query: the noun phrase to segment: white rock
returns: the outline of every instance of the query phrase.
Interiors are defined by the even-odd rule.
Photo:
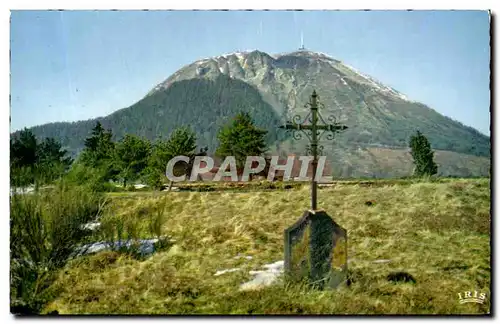
[[[226,273],[238,271],[241,269],[239,268],[233,268],[229,269],[226,269],[217,271],[214,275],[215,276],[219,276]]]
[[[279,273],[269,272],[261,272],[263,273],[258,273],[254,278],[254,279],[241,285],[239,290],[252,290],[259,289],[264,287],[269,286],[276,282],[280,274]]]
[[[233,258],[235,259],[239,259],[244,258],[248,260],[250,260],[254,258],[251,256],[246,256],[238,255]]]
[[[84,224],[83,224],[81,228],[84,229],[90,230],[92,231],[96,229],[101,226],[101,223],[99,222],[92,222]]]
[[[262,267],[267,268],[270,270],[283,270],[284,266],[284,261],[282,260],[274,263],[265,265]]]
[[[276,282],[281,274],[284,272],[284,261],[282,260],[273,263],[264,265],[263,268],[266,268],[266,270],[249,271],[249,275],[250,274],[255,276],[251,281],[244,283],[240,286],[240,290],[252,290],[259,289],[266,286],[269,286]]]
[[[34,186],[29,186],[29,187],[11,188],[10,191],[10,195],[11,197],[14,193],[19,194],[32,194],[36,191],[35,190]],[[41,187],[40,189],[42,189]]]
[[[379,260],[374,260],[373,263],[388,263],[392,262],[392,260],[386,259],[381,259]]]
[[[134,244],[138,244],[138,252],[143,255],[148,255],[154,253],[154,244],[158,242],[158,239],[147,239],[143,240],[139,240],[135,241],[130,240],[124,241],[118,241],[113,243],[107,242],[98,242],[86,245],[77,250],[77,255],[82,255],[91,254],[99,252],[106,250],[117,250],[122,247],[131,248]]]

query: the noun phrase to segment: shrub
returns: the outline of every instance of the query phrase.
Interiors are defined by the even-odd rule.
[[[149,230],[151,234],[158,240],[157,247],[159,249],[166,248],[169,244],[167,238],[162,235],[162,226],[165,221],[165,212],[167,204],[167,199],[163,198],[158,207],[151,217],[149,225]]]
[[[62,182],[49,192],[43,194],[36,192],[30,195],[13,194],[11,198],[11,215],[10,219],[11,231],[10,243],[11,251],[10,271],[11,291],[11,312],[25,314],[35,314],[40,312],[49,298],[48,289],[58,269],[62,268],[73,255],[76,248],[88,238],[91,232],[83,229],[82,225],[91,221],[100,215],[105,203],[100,195],[83,187],[69,186]]]
[[[25,187],[30,185],[34,183],[34,171],[32,167],[11,167],[10,170],[10,180],[11,186],[16,187]]]
[[[123,191],[123,188],[116,185],[107,180],[107,175],[108,171],[103,168],[95,168],[87,166],[81,163],[75,163],[72,167],[68,174],[64,177],[63,181],[69,184],[87,187],[89,191],[100,192],[116,192]]]

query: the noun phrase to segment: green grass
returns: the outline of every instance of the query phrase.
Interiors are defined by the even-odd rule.
[[[361,184],[341,183],[318,190],[319,206],[348,231],[349,267],[356,279],[352,285],[332,291],[315,291],[302,287],[277,285],[255,291],[239,291],[239,285],[252,278],[247,271],[261,269],[262,265],[283,259],[283,231],[297,220],[309,206],[309,185],[287,190],[187,192],[154,192],[109,193],[109,207],[104,218],[119,218],[126,224],[133,223],[138,236],[150,237],[150,224],[161,208],[165,210],[160,232],[175,240],[172,246],[143,261],[112,251],[73,260],[60,272],[52,288],[56,297],[45,309],[45,313],[56,309],[60,314],[487,314],[490,308],[490,179],[457,180],[427,182],[406,180],[402,183],[380,182],[372,187]],[[475,290],[488,293],[485,304],[458,304],[458,293]],[[406,271],[416,279],[416,284],[387,282],[386,276],[393,271]],[[215,271],[235,267],[243,270],[214,277]],[[253,256],[251,260],[233,258],[238,254]],[[390,259],[390,263],[373,263],[379,259]],[[376,201],[372,207],[364,205],[367,200]]]

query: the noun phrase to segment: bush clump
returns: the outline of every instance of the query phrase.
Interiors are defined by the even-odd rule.
[[[38,314],[50,298],[49,288],[58,270],[62,268],[74,254],[77,247],[90,237],[91,232],[82,226],[98,217],[106,204],[101,195],[87,187],[77,187],[61,182],[53,189],[44,193],[36,192],[30,195],[12,194],[10,204],[10,218],[11,232],[10,240],[11,256],[10,260],[11,306],[11,312],[18,314]]]

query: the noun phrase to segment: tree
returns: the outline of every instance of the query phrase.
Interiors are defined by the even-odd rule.
[[[175,129],[169,138],[166,144],[166,152],[169,160],[174,157],[183,155],[189,157],[190,161],[192,161],[195,155],[196,145],[196,134],[186,127]],[[175,166],[173,171],[175,175],[179,175],[184,174],[188,172],[188,168],[190,164],[182,163],[177,163]],[[170,191],[174,182],[170,180],[169,191]]]
[[[11,139],[11,162],[15,165],[19,167],[26,166],[32,166],[36,163],[37,149],[37,140],[35,136],[30,129],[25,128],[18,134],[20,135]]]
[[[52,138],[46,138],[40,143],[31,131],[25,128],[15,137],[10,140],[11,170],[11,184],[15,186],[25,186],[35,182],[36,185],[53,181],[68,169],[72,162],[71,157],[66,157],[67,151],[62,149],[61,144]]]
[[[118,171],[114,164],[114,154],[115,144],[112,139],[112,134],[111,130],[104,130],[100,122],[97,122],[90,136],[85,139],[85,147],[81,154],[80,161],[86,166],[103,170],[103,180],[106,181],[117,177]]]
[[[113,158],[114,143],[112,140],[112,134],[111,130],[105,131],[100,122],[97,122],[95,127],[92,130],[91,136],[85,139],[85,147],[82,153],[82,160],[86,164],[90,166],[96,167],[103,163],[103,162],[108,161]]]
[[[147,166],[143,172],[144,178],[147,184],[152,187],[157,189],[161,187],[162,183],[162,176],[165,172],[166,165],[168,162],[168,156],[166,148],[166,141],[159,139],[152,145],[151,152],[147,162]]]
[[[33,183],[35,180],[35,174],[34,170],[37,159],[37,140],[31,130],[24,128],[19,134],[10,140],[10,175],[11,185],[18,187],[23,187]]]
[[[45,138],[37,147],[37,163],[46,163],[56,161],[62,162],[66,164],[70,164],[72,160],[70,157],[66,157],[67,151],[62,148],[61,144],[52,138]]]
[[[194,158],[196,147],[196,135],[187,127],[175,129],[167,140],[159,140],[154,144],[152,152],[148,161],[148,165],[145,173],[148,184],[157,188],[161,185],[161,180],[166,171],[166,166],[169,160],[176,156],[184,155],[190,157],[190,160]],[[180,172],[187,172],[189,164],[179,162],[175,165],[174,174],[179,175]],[[171,189],[173,182],[170,182],[169,190]]]
[[[177,156],[183,155],[191,157],[196,149],[196,134],[186,127],[182,127],[175,130],[170,136],[166,143],[166,151],[170,158]]]
[[[414,172],[415,176],[422,176],[427,175],[429,176],[437,174],[437,166],[433,159],[434,153],[429,142],[425,136],[421,132],[417,130],[416,134],[411,137],[410,142],[411,154],[413,158],[415,167]]]
[[[52,138],[45,138],[37,147],[37,176],[44,182],[49,182],[55,180],[68,170],[72,162],[72,157],[66,157],[68,152],[62,148],[61,144]]]
[[[252,119],[248,113],[244,112],[240,112],[236,116],[233,121],[222,128],[219,132],[217,137],[220,144],[216,151],[216,155],[222,158],[226,158],[228,156],[233,156],[235,157],[238,169],[243,168],[246,160],[247,156],[260,156],[266,151],[267,147],[265,139],[267,131],[256,127]]]
[[[91,151],[97,151],[99,144],[99,139],[101,138],[105,131],[102,125],[98,120],[96,124],[92,130],[92,134],[90,137],[86,138],[84,144],[85,148]]]
[[[150,152],[151,146],[148,141],[133,135],[126,134],[123,139],[116,144],[115,153],[115,157],[117,169],[119,172],[119,176],[123,181],[124,188],[126,185],[128,180],[135,180],[142,171],[147,167],[148,159]]]

